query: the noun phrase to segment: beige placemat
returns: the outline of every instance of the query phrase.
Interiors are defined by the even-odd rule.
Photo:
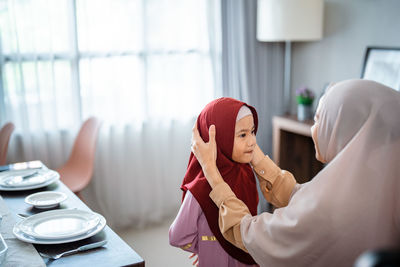
[[[0,232],[4,239],[8,247],[8,248],[5,260],[0,266],[14,267],[31,266],[33,267],[46,266],[43,260],[38,253],[32,244],[21,241],[15,237],[12,231],[14,225],[16,221],[13,215],[9,210],[4,201],[0,195],[0,214],[2,218],[0,226]]]

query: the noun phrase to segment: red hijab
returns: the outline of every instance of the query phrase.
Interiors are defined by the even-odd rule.
[[[257,214],[258,196],[254,174],[249,164],[238,163],[232,160],[232,155],[234,142],[236,118],[239,110],[243,105],[249,107],[253,115],[255,127],[255,132],[257,131],[258,121],[256,110],[252,107],[243,102],[230,98],[224,97],[215,100],[206,105],[206,106],[197,118],[197,127],[202,138],[205,142],[209,141],[208,131],[210,126],[214,124],[216,128],[217,158],[217,166],[224,180],[231,188],[238,198],[246,204],[253,216]],[[183,199],[187,190],[189,190],[199,203],[206,218],[209,226],[211,230],[225,251],[234,258],[246,264],[256,264],[251,256],[247,253],[228,242],[223,236],[219,229],[218,223],[219,213],[218,207],[214,203],[209,196],[211,188],[204,175],[201,166],[194,155],[191,152],[186,173],[181,188],[183,191]]]

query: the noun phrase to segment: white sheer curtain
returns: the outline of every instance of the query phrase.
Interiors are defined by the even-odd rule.
[[[116,227],[135,226],[139,227],[149,222],[159,220],[175,211],[180,203],[181,192],[179,188],[188,160],[191,129],[195,117],[207,102],[221,94],[219,1],[206,0],[41,0],[0,0],[0,17],[1,111],[0,122],[13,121],[16,125],[16,131],[11,140],[9,162],[39,159],[51,168],[56,168],[63,164],[69,155],[73,140],[83,120],[92,115],[99,117],[103,121],[98,140],[94,176],[92,182],[83,195],[91,207],[105,215],[111,225]]]

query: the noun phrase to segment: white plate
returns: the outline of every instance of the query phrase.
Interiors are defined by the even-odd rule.
[[[35,193],[30,195],[25,198],[25,202],[39,209],[46,209],[50,208],[55,207],[60,203],[65,200],[67,199],[67,195],[65,193],[53,191],[43,191],[45,192],[41,192]]]
[[[27,218],[18,223],[19,229],[27,235],[35,238],[44,239],[61,239],[70,238],[84,234],[96,227],[99,223],[101,218],[97,213],[82,210],[72,209],[61,209],[57,210],[54,210],[38,213]]]
[[[73,242],[88,238],[95,235],[101,231],[103,230],[106,225],[106,221],[104,217],[99,214],[97,214],[101,217],[100,221],[96,227],[86,233],[85,233],[81,235],[69,238],[51,239],[45,239],[35,238],[33,237],[28,235],[21,231],[18,225],[19,223],[16,224],[13,229],[13,233],[16,237],[18,239],[25,242],[36,244],[60,244]]]
[[[45,180],[45,178],[39,174],[44,172],[41,170],[11,170],[4,172],[0,173],[0,185],[6,187],[10,187],[29,186],[34,184],[43,183]],[[23,178],[26,177],[28,178]]]
[[[34,170],[8,171],[0,173],[0,190],[5,191],[19,191],[35,189],[47,186],[57,181],[60,177],[59,173],[55,171],[47,169],[43,169],[39,170]],[[34,171],[39,171],[39,174],[30,178],[25,179],[20,183],[9,183],[10,180],[15,179],[21,180],[18,178],[13,178],[16,176],[21,176],[28,175],[27,171],[33,174]]]

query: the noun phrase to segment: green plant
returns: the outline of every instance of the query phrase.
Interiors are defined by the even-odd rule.
[[[296,90],[296,99],[298,104],[308,105],[312,105],[313,101],[315,97],[313,91],[306,87],[301,87]]]

